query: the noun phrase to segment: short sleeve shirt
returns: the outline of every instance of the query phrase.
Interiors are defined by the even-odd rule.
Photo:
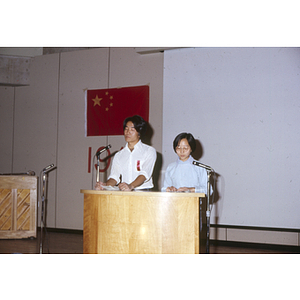
[[[128,142],[123,149],[117,152],[113,160],[111,171],[109,178],[111,178],[117,181],[117,183],[124,182],[128,184],[132,182],[140,175],[144,175],[146,179],[144,183],[140,186],[134,189],[142,189],[153,188],[153,182],[152,175],[157,155],[156,151],[154,148],[139,141],[134,147],[132,152],[128,147]]]

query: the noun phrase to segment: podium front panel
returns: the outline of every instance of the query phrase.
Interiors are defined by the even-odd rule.
[[[84,253],[122,254],[172,254],[183,254],[202,253],[201,246],[202,235],[200,220],[203,220],[200,215],[200,203],[200,199],[205,197],[205,194],[191,193],[172,193],[150,192],[113,192],[103,191],[81,190],[84,195],[84,210],[83,247]]]

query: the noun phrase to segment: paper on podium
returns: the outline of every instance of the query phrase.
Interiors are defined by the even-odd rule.
[[[101,186],[104,190],[113,191],[119,191],[119,188],[116,186],[105,186],[101,185]]]

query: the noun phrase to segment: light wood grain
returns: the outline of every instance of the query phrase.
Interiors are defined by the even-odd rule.
[[[37,214],[37,177],[31,176],[0,176],[0,238],[5,239],[12,239],[32,237],[36,237],[36,230],[37,224],[36,220]]]
[[[84,195],[84,224],[83,247],[84,253],[108,253],[131,254],[146,253],[150,254],[177,253],[200,253],[199,245],[200,241],[199,224],[199,198],[205,197],[205,194],[185,193],[136,192],[119,192],[97,191],[81,190]]]

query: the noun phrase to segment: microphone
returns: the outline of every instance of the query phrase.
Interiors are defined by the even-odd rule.
[[[33,171],[28,171],[26,174],[30,176],[34,176],[35,174],[35,172]]]
[[[43,169],[43,172],[47,172],[52,168],[54,167],[54,164],[51,164],[49,165]]]
[[[196,161],[192,161],[194,162],[191,164],[198,166],[198,167],[202,167],[208,170],[214,171],[212,167],[211,169],[211,167]]]
[[[111,148],[111,147],[110,143],[109,145],[96,152],[96,156],[98,156],[102,153],[106,151],[110,148]]]

